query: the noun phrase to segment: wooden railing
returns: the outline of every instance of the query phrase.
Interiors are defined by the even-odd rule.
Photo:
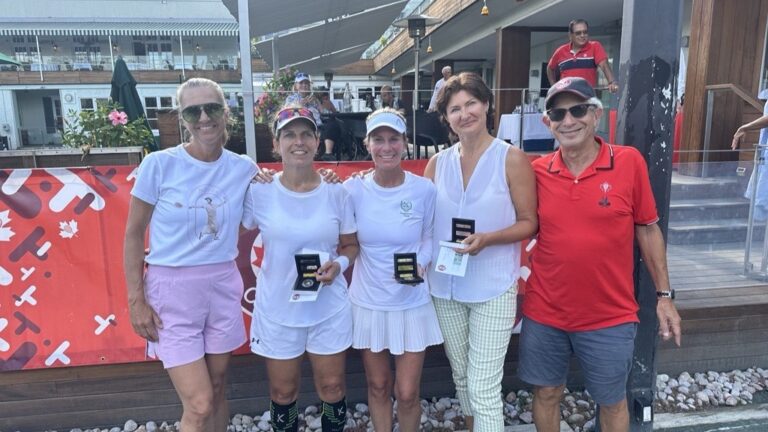
[[[22,71],[0,71],[0,85],[31,84],[110,84],[112,76],[112,71],[53,71],[43,72],[41,81],[41,72]],[[131,72],[138,83],[179,83],[182,79],[182,70],[143,70]],[[196,77],[205,77],[220,83],[236,83],[241,81],[241,72],[237,70],[184,70],[185,78]]]

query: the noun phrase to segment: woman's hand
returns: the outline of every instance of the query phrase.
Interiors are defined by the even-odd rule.
[[[374,170],[374,168],[369,168],[369,169],[358,171],[355,172],[350,175],[351,178],[363,177],[373,172]]]
[[[734,133],[732,142],[731,147],[733,150],[737,150],[740,146],[740,142],[744,137],[746,133],[743,129],[740,128]]]
[[[158,333],[157,329],[163,327],[161,319],[148,303],[143,299],[132,302],[129,302],[129,311],[132,327],[137,335],[152,342],[158,342]]]
[[[320,168],[317,172],[322,178],[324,182],[334,184],[343,182],[336,172],[330,169],[326,168]]]
[[[485,233],[476,233],[468,236],[461,242],[466,246],[462,249],[456,251],[458,252],[468,254],[472,255],[472,256],[476,255],[481,251],[487,246],[489,245],[489,234]]]
[[[340,272],[341,268],[340,264],[338,262],[331,260],[323,264],[318,270],[316,274],[316,279],[320,282],[327,283],[331,283]]]
[[[276,170],[264,168],[261,168],[259,172],[256,173],[252,179],[254,182],[262,184],[267,184],[272,182],[274,176],[277,172]]]

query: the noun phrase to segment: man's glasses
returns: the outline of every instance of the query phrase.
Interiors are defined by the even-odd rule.
[[[595,105],[585,103],[572,106],[568,108],[554,108],[547,111],[547,115],[551,121],[557,122],[561,121],[565,118],[566,112],[570,112],[571,116],[574,118],[581,118],[585,116],[588,112],[590,108],[595,107]]]
[[[218,120],[224,115],[224,106],[219,103],[205,103],[207,104],[192,105],[185,108],[181,111],[181,115],[184,120],[189,123],[197,123],[200,119],[203,110],[209,118],[213,120]]]
[[[576,36],[584,36],[588,35],[588,31],[586,30],[582,30],[584,31],[576,31],[571,33],[575,35]]]

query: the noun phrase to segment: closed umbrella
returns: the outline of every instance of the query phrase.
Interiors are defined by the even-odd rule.
[[[151,131],[151,127],[147,121],[144,109],[140,98],[136,89],[136,82],[126,65],[122,57],[118,57],[114,65],[113,74],[111,82],[111,91],[110,96],[113,102],[120,104],[127,116],[129,121],[133,121],[139,118],[144,118],[144,122],[147,129]],[[153,140],[148,146],[151,152],[157,150],[157,144]]]
[[[13,58],[5,54],[1,53],[0,54],[0,64],[4,64],[19,65],[21,64]]]

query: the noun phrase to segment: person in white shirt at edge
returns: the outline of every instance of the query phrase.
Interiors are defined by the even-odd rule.
[[[443,77],[436,82],[432,96],[430,102],[428,109],[428,112],[432,112],[437,110],[437,100],[439,93],[441,89],[444,85],[447,80],[452,76],[452,70],[451,66],[446,66],[442,68],[441,73]]]
[[[406,145],[406,123],[402,114],[391,108],[382,108],[368,115],[366,144],[376,168],[365,175],[348,179],[344,184],[353,202],[360,250],[354,268],[350,289],[354,326],[353,348],[361,350],[368,386],[368,402],[375,431],[391,431],[393,427],[393,387],[397,406],[399,430],[403,432],[418,432],[422,412],[419,395],[420,381],[426,346],[442,344],[443,340],[426,281],[414,286],[401,284],[395,278],[394,253],[416,253],[418,273],[421,277],[432,259],[432,234],[436,187],[428,180],[403,170],[400,161]],[[395,377],[390,370],[390,356],[395,358]]]
[[[229,420],[225,391],[227,371],[231,352],[247,341],[241,310],[242,280],[234,261],[238,253],[237,241],[246,190],[258,167],[248,156],[239,156],[223,148],[228,138],[226,127],[229,113],[221,87],[209,79],[193,78],[178,87],[177,96],[182,123],[190,136],[189,141],[175,147],[149,154],[141,163],[132,192],[125,236],[124,265],[131,323],[135,332],[148,341],[148,354],[161,359],[182,402],[181,430],[189,431],[225,431]],[[145,257],[145,234],[149,226],[150,253]],[[145,259],[148,266],[144,275]]]
[[[276,113],[274,147],[283,160],[283,172],[277,174],[271,183],[251,184],[244,205],[243,226],[248,229],[258,228],[263,239],[265,254],[258,276],[250,340],[251,351],[265,358],[267,373],[269,379],[271,423],[274,431],[297,431],[299,418],[296,404],[301,376],[301,363],[306,351],[311,364],[316,390],[322,402],[322,431],[327,432],[341,432],[346,421],[345,378],[345,352],[352,343],[352,315],[343,272],[359,253],[352,202],[342,184],[327,184],[313,169],[313,157],[319,145],[317,126],[310,110],[299,106],[289,106]],[[317,280],[324,283],[315,301],[289,302],[297,275],[294,256],[306,249],[328,253],[331,259],[321,265],[317,273]]]
[[[442,331],[457,393],[470,431],[504,431],[503,404],[500,395],[504,361],[510,339],[516,311],[517,280],[520,276],[520,242],[537,233],[537,205],[534,173],[527,157],[523,152],[490,135],[486,128],[486,119],[492,103],[492,94],[478,74],[463,72],[446,81],[438,97],[437,110],[460,140],[457,144],[436,154],[427,164],[424,175],[435,183],[437,192],[433,241],[433,249],[437,254],[440,240],[451,240],[452,218],[465,218],[475,220],[475,233],[465,238],[463,252],[470,255],[464,277],[452,276],[429,269],[428,280]]]

